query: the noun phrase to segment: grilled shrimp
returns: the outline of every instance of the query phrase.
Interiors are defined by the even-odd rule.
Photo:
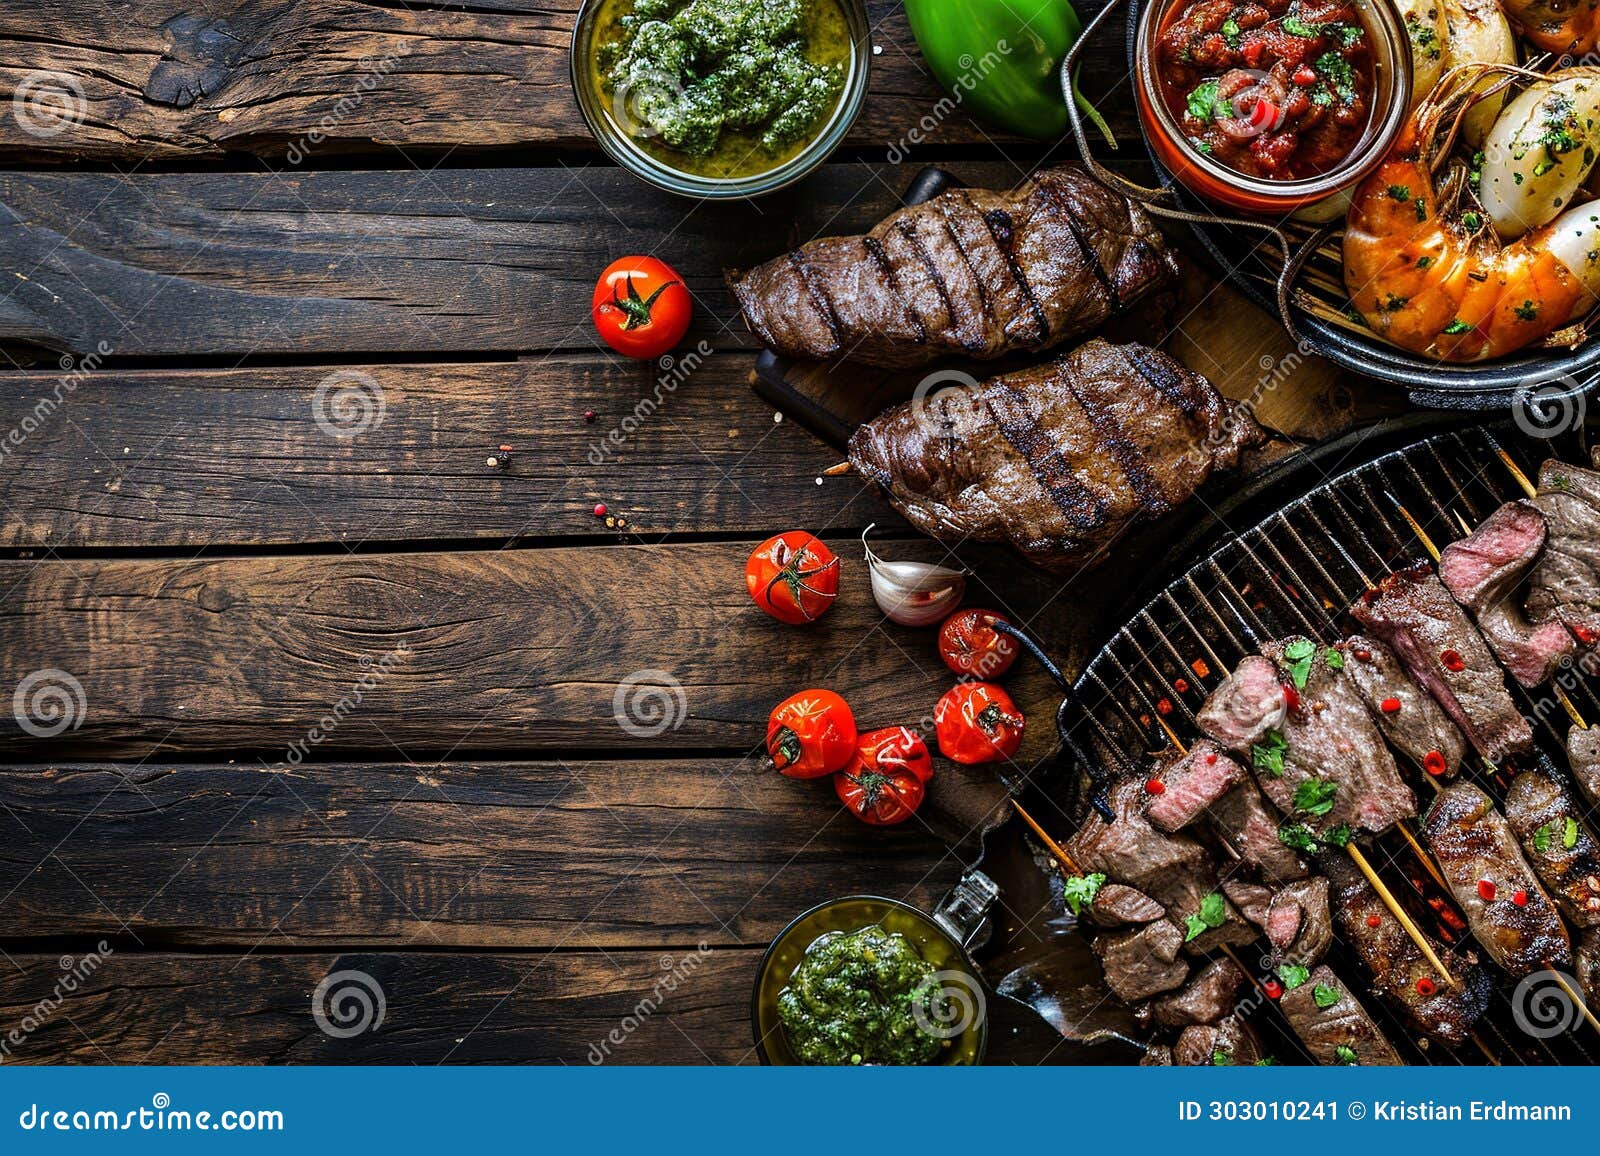
[[[1600,40],[1600,0],[1499,0],[1505,11],[1527,41],[1542,51],[1571,56],[1585,56],[1594,52]]]
[[[1600,296],[1600,200],[1573,207],[1509,243],[1502,240],[1475,207],[1462,208],[1467,173],[1459,163],[1447,165],[1441,180],[1435,173],[1444,163],[1458,120],[1488,75],[1505,75],[1509,70],[1486,65],[1451,71],[1405,127],[1381,165],[1355,189],[1343,239],[1344,275],[1351,302],[1374,331],[1399,347],[1445,361],[1470,362],[1502,356],[1540,340],[1592,308]]]

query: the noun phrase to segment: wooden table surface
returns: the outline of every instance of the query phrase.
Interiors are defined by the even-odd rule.
[[[654,191],[601,158],[568,91],[566,54],[575,1],[500,0],[483,8],[329,0],[191,5],[174,0],[2,0],[0,74],[18,95],[0,121],[0,340],[6,355],[0,410],[0,674],[18,709],[0,718],[0,1042],[3,1062],[589,1062],[614,1031],[613,1061],[752,1063],[749,989],[764,946],[801,909],[864,889],[931,904],[975,856],[970,819],[869,830],[841,810],[826,784],[792,782],[763,769],[758,751],[770,706],[805,685],[840,689],[867,726],[921,719],[950,682],[926,635],[881,621],[854,541],[870,522],[891,530],[883,553],[941,557],[852,478],[817,479],[838,455],[755,399],[747,382],[756,355],[719,276],[823,232],[860,231],[885,214],[919,166],[936,160],[971,180],[1004,186],[1067,149],[1014,142],[944,112],[897,4],[876,0],[872,93],[850,140],[814,178],[759,203],[701,204]],[[586,308],[599,269],[630,252],[660,255],[684,274],[698,308],[675,375],[600,347]],[[845,555],[844,594],[821,625],[802,631],[765,619],[742,591],[742,561],[760,538],[793,527],[817,531]],[[1054,582],[991,553],[978,591],[1073,656],[1098,632],[1103,581]],[[1188,313],[1178,345],[1196,369],[1254,380],[1273,325],[1225,295]],[[1358,405],[1333,375],[1307,361],[1276,399],[1312,435],[1348,423]],[[357,1034],[323,1030],[312,1008],[319,985],[338,972],[361,972],[383,993],[383,1022]],[[1085,85],[1135,148],[1120,44],[1096,51]],[[996,1063],[1064,1058],[1042,1023],[1005,1019],[990,1051]],[[1035,719],[1022,764],[1050,753],[1051,687],[1020,667],[1009,684]],[[629,688],[668,725],[617,721]],[[684,979],[643,1016],[638,1007],[668,973]],[[887,145],[939,121],[896,165]],[[484,465],[500,443],[515,447],[508,471]],[[628,524],[610,531],[592,513],[600,501]],[[1231,330],[1225,355],[1208,346],[1210,328]],[[95,964],[63,1001],[62,979]]]

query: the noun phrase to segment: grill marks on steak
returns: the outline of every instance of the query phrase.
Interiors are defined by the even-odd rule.
[[[1403,1062],[1357,998],[1349,992],[1329,967],[1321,965],[1314,969],[1306,982],[1284,993],[1279,1002],[1282,1012],[1314,1061],[1323,1065],[1399,1066]],[[1318,987],[1336,993],[1337,999],[1327,1008],[1319,1007],[1314,996]]]
[[[1533,733],[1506,688],[1502,671],[1479,632],[1436,575],[1424,564],[1395,572],[1351,606],[1351,614],[1371,633],[1383,641],[1396,653],[1418,684],[1428,691],[1484,757],[1493,762],[1532,749]]]
[[[1209,695],[1197,716],[1197,724],[1203,732],[1228,749],[1246,753],[1270,731],[1281,728],[1287,713],[1287,700],[1283,692],[1282,678],[1275,663],[1263,656],[1251,655],[1243,658],[1233,672]]]
[[[1173,832],[1185,827],[1207,813],[1218,800],[1236,786],[1248,782],[1249,776],[1239,764],[1229,757],[1213,742],[1203,740],[1192,745],[1187,754],[1156,770],[1155,777],[1163,783],[1164,791],[1149,797],[1145,811],[1153,825],[1164,831]]]
[[[1333,889],[1333,905],[1343,937],[1361,959],[1374,980],[1374,990],[1398,1010],[1415,1029],[1452,1046],[1466,1042],[1476,1021],[1485,1013],[1492,991],[1491,977],[1471,956],[1448,949],[1429,935],[1428,940],[1459,985],[1452,989],[1436,971],[1361,872],[1352,863],[1331,855],[1323,865]]]
[[[1091,919],[1100,926],[1113,927],[1146,923],[1162,918],[1166,910],[1153,899],[1137,889],[1115,882],[1107,882],[1100,887],[1090,905],[1089,912]]]
[[[890,215],[867,235],[817,239],[773,261],[744,272],[730,271],[725,276],[752,332],[777,353],[822,361],[842,357],[868,364],[892,367],[923,365],[950,354],[989,359],[1006,353],[1042,350],[1092,330],[1148,292],[1172,283],[1179,273],[1175,255],[1144,209],[1098,183],[1077,165],[1043,169],[1011,193],[959,188]]]
[[[1550,533],[1544,554],[1530,577],[1527,609],[1534,622],[1558,621],[1567,627],[1585,648],[1600,644],[1600,473],[1551,459],[1540,465],[1537,494],[1533,502],[1546,517]]]
[[[1600,927],[1600,851],[1575,800],[1549,768],[1525,770],[1516,777],[1506,795],[1505,815],[1529,862],[1546,886],[1563,914],[1576,928]],[[1570,833],[1572,846],[1566,846]]]
[[[1383,643],[1363,635],[1353,635],[1339,646],[1346,657],[1346,671],[1372,716],[1390,743],[1421,766],[1447,780],[1459,772],[1467,744],[1462,734],[1431,695],[1424,691],[1406,672],[1396,655]],[[1399,703],[1400,710],[1385,711],[1382,704],[1390,698]],[[1442,759],[1442,770],[1434,770],[1430,756],[1436,754]]]
[[[1444,585],[1473,616],[1490,647],[1518,683],[1529,689],[1550,678],[1574,649],[1574,640],[1562,623],[1553,619],[1537,626],[1527,620],[1515,595],[1542,552],[1547,538],[1546,518],[1531,501],[1507,502],[1480,523],[1468,538],[1449,544],[1440,555],[1439,574]]]
[[[1234,414],[1208,381],[1157,351],[1136,345],[1118,346],[1096,339],[1045,365],[968,386],[948,386],[927,401],[893,407],[856,430],[849,443],[849,458],[858,472],[883,490],[895,508],[922,532],[939,539],[1009,542],[1031,560],[1047,568],[1069,569],[1094,560],[1135,521],[1162,514],[1186,502],[1215,470],[1233,468],[1242,450],[1262,439],[1261,431],[1246,414]]]
[[[1424,819],[1423,827],[1433,854],[1478,942],[1502,969],[1517,978],[1545,968],[1571,967],[1571,943],[1555,907],[1525,857],[1509,824],[1479,787],[1460,780],[1439,793]],[[1519,894],[1526,896],[1524,905],[1514,901]]]
[[[1575,726],[1568,733],[1567,748],[1571,769],[1575,778],[1595,805],[1600,806],[1600,723],[1585,730]]]

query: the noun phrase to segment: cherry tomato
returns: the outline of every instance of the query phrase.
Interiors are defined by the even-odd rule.
[[[834,785],[840,801],[863,821],[872,825],[889,825],[902,822],[917,810],[925,797],[925,784],[933,777],[933,765],[927,748],[921,737],[904,725],[872,731],[859,737],[856,754],[850,766],[834,776]]]
[[[1020,747],[1025,721],[1013,702],[1002,688],[988,683],[971,682],[958,684],[941,698],[935,709],[936,734],[941,753],[955,761],[966,765],[1010,759]]]
[[[608,266],[597,283],[592,302],[592,315],[600,335],[612,349],[626,356],[641,359],[655,358],[674,348],[687,332],[692,310],[690,295],[682,280],[668,265],[652,257],[636,256],[623,258]]]
[[[781,622],[799,624],[815,621],[830,607],[837,596],[840,563],[830,550],[810,533],[791,531],[769,539],[756,548],[746,563],[745,576],[748,591],[759,607]]]
[[[780,704],[770,713],[766,743],[768,752],[778,771],[792,778],[815,778],[842,770],[856,754],[857,728],[850,708],[837,693],[821,689],[801,691]]]
[[[997,621],[1009,625],[1009,618],[988,610],[970,608],[958,611],[946,618],[939,630],[938,649],[945,664],[957,674],[987,679],[1001,677],[1011,666],[1019,652],[1015,640],[995,630],[992,624]]]

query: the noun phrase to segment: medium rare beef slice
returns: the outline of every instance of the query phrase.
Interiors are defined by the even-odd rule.
[[[865,236],[824,237],[749,271],[728,271],[726,278],[750,329],[774,352],[824,361],[839,358],[889,367],[925,365],[950,354],[987,359],[1011,352],[1038,351],[1093,330],[1144,295],[1177,279],[1176,257],[1143,208],[1097,182],[1079,166],[1068,165],[1042,170],[1010,193],[958,188],[892,214]]]
[[[850,461],[919,530],[938,539],[1009,543],[1032,562],[1056,571],[1073,571],[1104,560],[1105,550],[1135,522],[1168,512],[1187,502],[1214,471],[1233,468],[1243,448],[1261,439],[1260,429],[1247,416],[1235,415],[1210,383],[1160,352],[1138,345],[1117,346],[1095,339],[1051,363],[970,386],[946,386],[931,396],[889,409],[857,429],[849,442]]]
[[[1571,944],[1556,908],[1525,857],[1509,824],[1479,787],[1460,780],[1440,792],[1422,822],[1429,847],[1480,945],[1502,969],[1518,979],[1540,969],[1571,967]]]
[[[1197,724],[1202,731],[1227,749],[1246,754],[1270,732],[1281,726],[1287,710],[1287,703],[1278,669],[1271,660],[1257,655],[1244,657],[1235,669],[1207,698],[1197,716]]]
[[[1173,1048],[1173,1063],[1178,1066],[1254,1066],[1264,1059],[1264,1052],[1259,1038],[1242,1016],[1236,1013],[1215,1024],[1197,1024],[1184,1029]]]
[[[1213,741],[1200,740],[1183,756],[1155,770],[1151,782],[1160,784],[1162,790],[1150,794],[1145,813],[1156,827],[1169,832],[1176,831],[1208,813],[1210,808],[1230,789],[1248,780],[1248,775],[1239,764],[1225,754]]]
[[[1314,876],[1284,886],[1276,892],[1268,909],[1266,929],[1269,940],[1285,960],[1303,966],[1311,966],[1323,960],[1333,942],[1332,920],[1329,907],[1329,882],[1324,877]]]
[[[1600,645],[1600,473],[1548,459],[1539,470],[1538,495],[1532,500],[1545,516],[1549,527],[1547,547],[1529,579],[1527,611],[1534,622],[1558,621],[1565,625],[1584,648]]]
[[[1593,804],[1600,807],[1600,725],[1594,725],[1587,729],[1573,727],[1569,732],[1567,743],[1568,756],[1572,773]]]
[[[1527,859],[1568,921],[1576,928],[1600,927],[1600,851],[1578,804],[1550,767],[1524,769],[1513,781],[1505,797],[1505,815]]]
[[[1520,605],[1520,586],[1544,549],[1547,533],[1546,518],[1532,502],[1518,501],[1504,504],[1481,523],[1468,538],[1450,544],[1443,550],[1439,564],[1440,579],[1457,600],[1470,611],[1494,653],[1522,686],[1532,688],[1546,681],[1572,653],[1576,644],[1563,623],[1553,620],[1537,625],[1529,622]]]
[[[1267,925],[1267,913],[1274,894],[1271,887],[1238,879],[1223,880],[1222,887],[1225,896],[1239,911],[1244,918],[1259,928],[1265,930]]]
[[[1346,670],[1371,714],[1390,743],[1433,776],[1449,779],[1458,773],[1467,747],[1466,740],[1438,703],[1412,679],[1392,650],[1378,640],[1355,634],[1339,646],[1346,659]]]
[[[1100,958],[1108,987],[1125,1002],[1134,1003],[1179,987],[1189,974],[1189,963],[1181,953],[1183,935],[1171,921],[1159,920],[1126,932],[1102,934],[1094,940],[1094,950]]]
[[[1478,630],[1426,563],[1395,572],[1351,606],[1351,615],[1395,652],[1417,683],[1430,693],[1481,755],[1493,762],[1532,749],[1533,731],[1506,689],[1503,672]]]
[[[1156,999],[1138,1009],[1139,1019],[1163,1026],[1181,1026],[1193,1024],[1216,1024],[1237,1008],[1239,993],[1248,980],[1245,974],[1232,960],[1224,958],[1214,961],[1199,970],[1180,991]]]
[[[1101,927],[1112,927],[1151,922],[1164,916],[1166,910],[1157,902],[1137,889],[1119,883],[1107,882],[1099,887],[1089,907],[1090,918]]]
[[[1305,877],[1308,869],[1303,860],[1282,841],[1278,819],[1272,814],[1253,782],[1236,788],[1223,797],[1212,809],[1210,818],[1214,828],[1239,855],[1242,863],[1259,871],[1263,879],[1271,883],[1280,883]]]
[[[1084,873],[1104,873],[1108,880],[1138,889],[1165,909],[1168,918],[1181,928],[1185,914],[1195,910],[1212,887],[1215,871],[1210,855],[1197,841],[1185,835],[1170,835],[1154,828],[1143,813],[1145,791],[1141,780],[1127,778],[1116,781],[1107,792],[1115,818],[1109,823],[1091,813],[1063,848]]]
[[[1320,1065],[1398,1066],[1403,1062],[1357,998],[1349,992],[1331,969],[1325,965],[1318,965],[1305,981],[1282,995],[1278,1005],[1313,1060]]]

